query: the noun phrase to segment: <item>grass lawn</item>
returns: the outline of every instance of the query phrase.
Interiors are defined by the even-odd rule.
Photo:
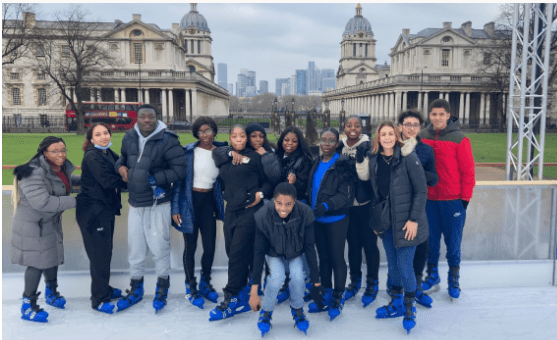
[[[49,134],[8,134],[2,134],[2,165],[17,165],[25,163],[34,155],[41,140]],[[471,140],[475,161],[479,163],[488,162],[488,163],[495,162],[504,163],[506,156],[506,143],[507,135],[503,133],[499,134],[496,133],[490,134],[471,133],[466,135]],[[83,155],[81,148],[85,137],[69,133],[67,134],[57,134],[64,138],[68,151],[68,159],[76,165],[80,165]],[[545,163],[557,163],[557,133],[546,134],[545,153]],[[124,133],[114,133],[112,137],[112,149],[118,153],[121,148],[121,144]],[[13,180],[12,170],[2,170],[2,185],[11,185]],[[180,133],[180,142],[183,146],[196,140],[191,133]],[[557,179],[557,167],[545,167],[543,175]],[[228,140],[228,134],[217,134],[216,140],[223,141]],[[268,136],[269,140],[276,143],[278,135],[270,133]],[[76,170],[76,174],[81,173]]]

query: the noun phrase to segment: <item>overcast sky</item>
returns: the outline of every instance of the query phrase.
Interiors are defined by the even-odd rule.
[[[213,57],[216,71],[218,63],[226,63],[228,67],[228,83],[235,84],[241,67],[255,71],[258,89],[260,80],[268,80],[270,93],[275,91],[275,78],[285,78],[295,74],[295,69],[307,69],[309,61],[314,61],[318,68],[338,69],[342,34],[347,23],[355,14],[356,3],[324,3],[294,4],[246,3],[234,4],[198,3],[198,12],[204,16],[211,32]],[[424,4],[418,3],[400,4],[362,3],[363,15],[371,24],[376,41],[376,53],[377,63],[390,63],[389,54],[403,28],[409,28],[412,34],[425,28],[434,27],[440,28],[444,22],[450,21],[455,29],[470,19],[473,29],[481,29],[485,23],[496,20],[499,10],[499,4]],[[106,4],[81,4],[83,10],[90,12],[88,20],[112,22],[116,19],[126,22],[132,21],[132,13],[142,14],[142,22],[157,24],[161,29],[170,29],[173,23],[179,23],[182,17],[190,11],[190,3],[164,3],[160,4],[144,3]],[[69,4],[52,4],[40,3],[38,7],[37,20],[51,19],[54,12],[67,9]]]

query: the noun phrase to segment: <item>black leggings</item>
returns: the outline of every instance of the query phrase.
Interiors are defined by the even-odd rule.
[[[25,286],[23,296],[30,297],[36,294],[40,281],[41,276],[44,271],[45,283],[51,284],[56,283],[57,279],[58,266],[47,269],[39,269],[32,267],[27,267],[24,277],[25,282]]]
[[[238,295],[245,285],[246,285],[249,271],[253,263],[253,258],[255,234],[255,222],[254,215],[263,204],[261,203],[253,207],[246,209],[242,209],[235,211],[225,210],[224,234],[225,242],[225,250],[229,259],[228,264],[228,281],[226,286],[223,290],[225,298]]]
[[[193,231],[191,234],[183,233],[185,245],[183,256],[183,263],[187,283],[195,278],[195,253],[197,248],[198,234],[201,233],[203,249],[203,254],[201,260],[201,275],[210,276],[213,263],[215,251],[216,237],[216,219],[214,215],[215,210],[213,198],[213,192],[200,192],[192,191],[192,197],[194,212],[194,220]]]
[[[331,223],[325,223],[315,222],[315,243],[318,251],[320,272],[322,285],[326,288],[333,288],[331,277],[334,271],[334,292],[342,292],[345,288],[347,273],[347,267],[344,255],[349,220],[348,216],[340,221]]]
[[[350,271],[350,277],[355,280],[362,277],[361,265],[362,263],[362,247],[365,253],[367,266],[367,284],[371,284],[378,279],[380,256],[379,250],[377,244],[377,236],[370,227],[370,215],[369,204],[359,206],[350,207],[349,224],[347,236],[348,246],[348,256]]]

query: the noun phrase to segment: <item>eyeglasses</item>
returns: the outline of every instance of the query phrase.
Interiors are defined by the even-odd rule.
[[[214,131],[212,129],[208,129],[204,131],[198,130],[198,136],[202,136],[205,135],[209,136],[213,135]]]
[[[61,150],[53,150],[51,151],[47,150],[47,152],[49,152],[56,156],[56,155],[61,154],[67,154],[67,149],[63,149]]]
[[[338,141],[331,139],[320,139],[319,141],[319,145],[320,144],[332,145],[336,143]]]
[[[406,123],[402,125],[407,128],[412,128],[416,129],[420,127],[420,124],[416,123],[414,124]]]

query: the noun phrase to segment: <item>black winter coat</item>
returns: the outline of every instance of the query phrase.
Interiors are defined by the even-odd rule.
[[[282,168],[282,175],[281,182],[286,182],[289,174],[292,173],[296,176],[296,180],[293,185],[296,187],[297,193],[297,199],[301,201],[303,199],[309,201],[306,196],[307,192],[307,185],[309,181],[309,176],[312,166],[313,160],[307,157],[303,153],[299,148],[287,157],[286,157],[281,160]]]
[[[157,204],[168,202],[172,200],[172,184],[178,181],[184,177],[186,173],[186,162],[183,150],[179,142],[177,135],[171,131],[163,130],[157,133],[146,142],[142,153],[139,152],[139,137],[136,129],[131,129],[125,135],[122,141],[121,156],[115,166],[116,172],[121,165],[123,165],[129,168],[128,178],[129,204],[134,207],[143,207],[152,206],[154,202],[153,191],[148,179],[149,175],[154,176],[156,185],[165,191],[165,197],[156,201]]]
[[[406,156],[402,156],[400,146],[396,145],[394,151],[393,158],[391,164],[389,194],[392,228],[386,232],[393,232],[395,246],[396,248],[418,245],[425,241],[428,237],[428,226],[427,217],[425,209],[427,198],[427,189],[426,180],[423,168],[415,152],[410,153]],[[377,181],[382,180],[377,175],[377,158],[382,156],[380,154],[375,155],[368,152],[369,164],[370,183],[372,188],[373,196],[370,206],[371,207],[378,203],[379,197],[377,186]],[[405,239],[405,232],[403,229],[408,220],[418,222],[417,235],[411,242]]]
[[[354,167],[347,156],[340,155],[336,162],[326,171],[320,185],[315,204],[315,206],[322,203],[327,203],[328,209],[324,216],[335,216],[349,213],[349,208],[353,205],[354,197],[354,184],[357,178],[356,172]],[[307,196],[309,200],[309,205],[313,207],[312,196],[312,190],[313,178],[318,166],[323,158],[321,157],[315,160],[310,171],[308,186],[308,192]]]
[[[273,257],[281,257],[287,260],[290,260],[298,257],[305,253],[310,271],[311,282],[316,283],[320,282],[315,249],[314,217],[313,212],[309,206],[297,200],[291,213],[289,221],[284,225],[283,220],[278,214],[274,206],[274,200],[271,200],[258,210],[254,216],[256,224],[256,228],[254,248],[254,268],[253,272],[254,284],[259,284],[261,277],[265,255]]]
[[[355,197],[358,203],[363,203],[371,201],[371,189],[369,181],[363,181],[357,178],[355,188]],[[341,139],[337,148],[336,153],[343,154],[344,143]],[[360,144],[367,152],[371,147],[371,141],[366,141]],[[349,159],[350,163],[355,169],[355,165],[356,161],[355,156],[353,157],[346,155]]]
[[[89,223],[95,219],[100,213],[107,213],[107,218],[111,218],[115,215],[120,215],[121,203],[120,189],[128,187],[119,174],[115,171],[114,166],[119,157],[112,149],[103,150],[93,147],[91,147],[86,150],[82,161],[81,192],[77,197],[76,218],[79,224],[89,227]]]
[[[261,155],[249,148],[243,149],[240,153],[241,155],[250,158],[249,163],[236,165],[232,165],[232,158],[227,154],[234,149],[228,146],[217,147],[213,151],[213,157],[215,164],[219,169],[219,175],[224,193],[224,200],[227,202],[226,209],[233,211],[243,209],[255,201],[255,193],[262,192],[267,199],[272,196],[272,187],[264,173],[263,167],[261,163]]]

